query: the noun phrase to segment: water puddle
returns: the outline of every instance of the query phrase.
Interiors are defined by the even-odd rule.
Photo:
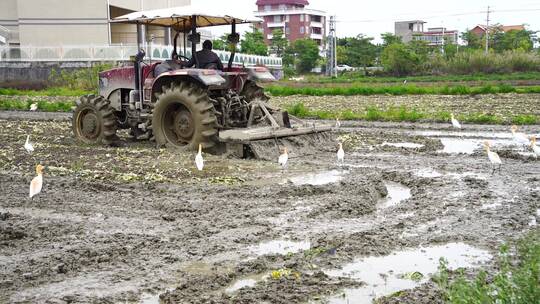
[[[225,292],[230,294],[235,292],[245,287],[251,287],[255,286],[258,282],[266,280],[269,276],[268,272],[263,274],[259,274],[247,276],[236,280],[228,286],[225,290]]]
[[[158,295],[146,293],[143,293],[139,302],[141,304],[160,304],[159,293]]]
[[[444,146],[443,150],[440,150],[440,152],[447,153],[456,153],[473,154],[476,149],[480,148],[481,143],[477,140],[449,139],[451,138],[442,138],[441,141]]]
[[[315,173],[310,173],[300,176],[292,177],[287,180],[291,182],[295,185],[323,185],[340,181],[343,177],[344,174],[348,173],[348,171],[332,170],[327,172]]]
[[[347,277],[368,283],[364,287],[352,289],[345,289],[342,294],[328,298],[328,303],[337,304],[371,303],[373,299],[381,296],[388,295],[401,290],[413,288],[427,281],[430,275],[436,273],[439,263],[439,258],[444,257],[448,262],[448,268],[453,269],[461,267],[471,267],[491,259],[491,255],[486,251],[475,248],[463,243],[451,243],[444,245],[421,248],[397,252],[387,256],[379,257],[368,257],[346,265],[340,270],[324,270],[327,275],[337,277]]]
[[[486,139],[468,139],[446,138],[439,138],[444,147],[443,149],[438,151],[439,152],[453,154],[461,153],[466,154],[473,154],[475,150],[479,149],[483,149],[483,143]],[[496,150],[497,147],[506,146],[513,146],[513,140],[506,140],[501,139],[497,140],[488,140],[492,146],[492,150]]]
[[[480,173],[467,172],[463,173],[452,173],[446,174],[449,176],[456,179],[471,178],[482,180],[486,180],[488,177],[488,175],[486,174]]]
[[[380,204],[380,208],[386,208],[394,206],[407,199],[411,198],[411,189],[401,184],[387,181],[385,184],[388,194],[384,200]]]
[[[441,173],[431,168],[422,168],[413,173],[418,177],[431,178],[435,178],[443,176]]]
[[[483,204],[481,207],[482,210],[492,209],[496,209],[501,206],[501,203],[493,203],[489,204]]]
[[[412,143],[408,142],[396,143],[391,143],[385,142],[380,146],[390,146],[400,148],[404,148],[415,149],[424,147],[424,145],[422,144]]]
[[[284,255],[288,253],[295,253],[304,250],[310,249],[310,242],[306,241],[301,241],[279,240],[274,240],[266,242],[253,246],[251,246],[248,248],[251,253],[258,255],[277,254]]]
[[[417,131],[412,134],[429,137],[453,137],[458,136],[464,138],[474,138],[495,139],[512,139],[512,134],[509,132],[477,132],[455,131]]]

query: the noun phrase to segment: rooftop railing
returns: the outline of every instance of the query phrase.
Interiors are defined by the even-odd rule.
[[[72,61],[127,61],[138,52],[136,45],[106,45],[104,46],[63,46],[41,47],[25,46],[21,47],[17,46],[0,46],[0,62],[4,61],[9,62],[38,62],[63,61],[67,62]],[[247,66],[264,65],[272,68],[282,68],[282,59],[276,57],[252,55],[237,53],[233,62],[234,65]],[[172,46],[153,45],[144,49],[147,51],[146,60],[163,60],[170,59],[173,51]],[[224,63],[228,62],[230,57],[230,52],[215,50],[215,52]],[[191,58],[191,50],[187,50],[186,55],[181,48],[178,54]]]

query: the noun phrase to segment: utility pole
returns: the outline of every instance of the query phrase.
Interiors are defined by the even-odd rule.
[[[335,77],[337,76],[337,46],[336,25],[336,21],[335,16],[330,16],[329,27],[329,33],[327,39],[327,64],[326,73],[328,76]]]
[[[486,38],[485,45],[485,54],[487,55],[489,51],[489,26],[490,18],[489,20],[490,10],[490,6],[487,7],[486,25],[486,30],[485,34]]]
[[[441,49],[441,53],[444,54],[445,52],[445,48],[444,50],[445,44],[445,29],[444,24],[443,22],[442,33],[442,37],[441,42],[442,40]]]

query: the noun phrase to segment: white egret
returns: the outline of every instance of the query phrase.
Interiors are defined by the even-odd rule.
[[[535,158],[539,158],[537,157],[540,156],[540,146],[539,148],[536,144],[536,138],[535,136],[531,136],[530,141],[530,145],[533,151]]]
[[[199,148],[198,153],[195,158],[195,162],[196,166],[199,171],[202,171],[204,166],[204,161],[202,155],[202,146],[203,145],[199,144]]]
[[[485,149],[487,153],[490,163],[491,161],[492,169],[492,174],[496,171],[495,166],[498,165],[498,166],[499,173],[502,165],[502,162],[499,156],[496,152],[490,151],[490,143],[487,141],[485,141],[484,144]]]
[[[279,157],[278,160],[278,164],[283,168],[281,169],[285,169],[287,165],[288,159],[288,154],[287,149],[285,146],[282,150],[282,152]]]
[[[344,155],[345,157],[344,151],[342,145],[342,143],[339,143],[339,148],[337,152],[337,156],[338,164],[339,162],[342,166],[344,163]]]
[[[36,103],[32,103],[30,106],[30,111],[36,111],[38,108],[38,104]]]
[[[44,169],[45,168],[41,165],[39,164],[36,166],[36,170],[37,176],[33,178],[30,184],[29,193],[30,200],[34,198],[33,197],[41,192],[43,183],[43,178],[42,173]]]
[[[451,113],[451,121],[453,128],[457,129],[461,129],[461,125],[457,119],[455,118],[453,113]]]
[[[518,144],[523,145],[525,146],[529,144],[529,140],[525,134],[524,133],[516,132],[518,129],[519,128],[515,125],[513,125],[511,126],[511,130],[513,137],[514,141]]]
[[[338,129],[341,127],[341,124],[338,118],[339,117],[336,117],[335,128]]]
[[[32,153],[34,150],[34,148],[31,142],[29,141],[30,135],[27,135],[26,141],[24,145],[25,150],[29,153]]]

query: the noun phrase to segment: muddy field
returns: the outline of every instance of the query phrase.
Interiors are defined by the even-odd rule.
[[[335,163],[335,147],[318,147],[309,155],[293,155],[285,172],[272,162],[224,158],[205,154],[206,166],[203,172],[196,171],[193,163],[194,153],[157,149],[151,143],[131,141],[124,133],[121,147],[96,147],[77,144],[71,136],[69,118],[58,114],[57,121],[39,121],[46,115],[34,115],[33,121],[2,112],[0,125],[0,302],[23,303],[366,303],[404,289],[413,289],[381,302],[438,303],[439,292],[428,279],[436,271],[439,257],[445,257],[452,268],[490,266],[500,244],[538,228],[535,223],[540,220],[540,163],[524,147],[514,144],[507,126],[468,125],[458,133],[445,124],[346,123],[331,136],[345,144],[346,158],[344,167]],[[38,162],[46,166],[43,193],[34,201],[27,200],[28,186]],[[504,163],[500,171],[492,175],[488,160],[480,145],[483,140],[490,140]],[[36,149],[32,155],[27,153],[22,146],[29,133]],[[540,126],[528,126],[521,131],[533,134],[540,134]],[[422,275],[418,281],[410,278],[415,272]]]
[[[427,114],[436,114],[442,112],[446,112],[453,113],[457,115],[466,115],[482,113],[495,115],[505,120],[510,121],[515,115],[534,115],[540,118],[540,94],[488,94],[484,95],[415,95],[395,96],[383,95],[361,96],[293,96],[272,98],[272,101],[281,107],[285,108],[293,105],[297,103],[302,103],[308,108],[312,110],[319,110],[332,112],[336,110],[350,110],[354,112],[363,113],[369,107],[376,107],[385,110],[391,107],[399,107],[403,106],[409,109],[415,109]]]

